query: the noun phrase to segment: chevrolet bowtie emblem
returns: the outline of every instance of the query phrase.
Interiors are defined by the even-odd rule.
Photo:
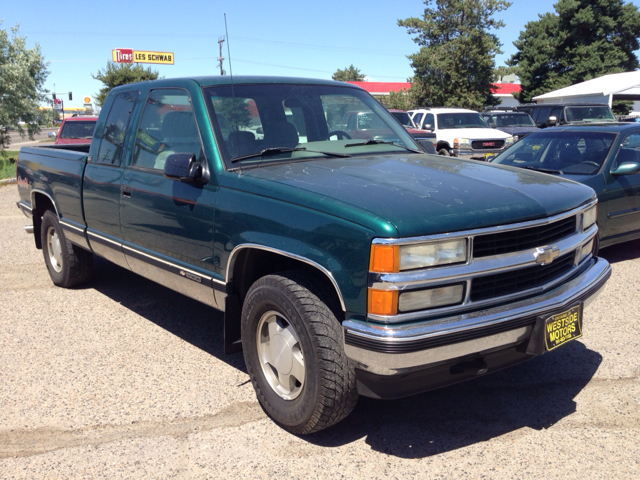
[[[554,247],[537,248],[535,254],[537,264],[538,263],[544,264],[548,264],[552,262],[559,254],[559,248],[554,246]]]

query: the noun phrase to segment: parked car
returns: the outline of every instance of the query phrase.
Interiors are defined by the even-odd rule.
[[[518,141],[537,130],[538,128],[529,115],[525,112],[507,111],[490,111],[481,114],[483,118],[491,128],[497,129],[507,133],[514,137],[514,141]]]
[[[79,116],[75,117],[69,117],[64,120],[56,136],[56,141],[54,142],[56,145],[65,144],[78,144],[91,143],[91,139],[93,135],[98,117],[88,116]]]
[[[411,117],[407,111],[395,109],[389,109],[389,112],[399,121],[401,125],[408,129],[417,129]]]
[[[591,187],[530,171],[425,154],[402,126],[366,91],[349,83],[296,78],[203,76],[126,84],[113,89],[106,98],[91,144],[21,148],[16,170],[20,209],[30,221],[24,231],[33,234],[53,284],[67,288],[89,281],[94,254],[223,312],[221,340],[226,353],[243,352],[249,379],[264,410],[283,428],[298,435],[316,432],[343,420],[355,406],[359,394],[375,398],[397,398],[473,378],[531,359],[579,337],[589,304],[611,275],[610,264],[594,254],[596,197]],[[393,142],[373,137],[351,138],[345,131],[336,131],[328,120],[354,108],[368,114],[367,123]],[[263,129],[259,140],[252,131]]]
[[[432,132],[436,134],[436,148],[439,154],[481,160],[501,152],[515,142],[513,136],[499,130],[490,128],[477,111],[455,108],[428,108],[409,111],[415,124],[418,129]]]
[[[380,118],[371,111],[349,111],[344,114],[342,121],[342,129],[352,138],[372,139],[383,140],[395,140],[396,136],[389,128],[389,126],[383,123]],[[410,128],[407,127],[405,118],[405,123],[400,122],[405,128],[420,144],[427,153],[436,153],[435,146],[435,134],[414,128],[412,123]],[[388,111],[397,119],[398,117],[393,112],[403,112],[398,110],[396,111]]]
[[[517,111],[528,113],[532,118],[538,127],[543,128],[559,125],[565,125],[585,123],[604,122],[616,122],[617,121],[611,109],[608,105],[600,104],[579,104],[575,103],[559,104],[546,104],[523,104],[516,107]]]
[[[594,189],[599,199],[597,221],[599,228],[598,235],[601,248],[640,237],[640,125],[625,123],[606,124],[560,127],[540,130],[529,135],[505,152],[493,159],[491,163],[512,166],[539,171],[580,182]]]

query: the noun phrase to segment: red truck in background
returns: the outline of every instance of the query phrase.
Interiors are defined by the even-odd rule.
[[[94,116],[79,116],[77,117],[69,117],[64,120],[56,136],[55,144],[89,144],[93,135],[98,117]]]

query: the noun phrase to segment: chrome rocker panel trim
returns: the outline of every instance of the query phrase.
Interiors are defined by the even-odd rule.
[[[550,315],[583,301],[585,307],[593,301],[611,274],[611,267],[606,260],[595,258],[589,268],[575,278],[551,291],[541,295],[493,308],[440,319],[401,325],[380,325],[354,320],[346,320],[343,324],[345,339],[345,352],[358,368],[380,375],[398,375],[425,368],[437,363],[458,358],[470,354],[502,349],[522,342],[530,335],[535,318],[542,315]],[[393,351],[407,353],[384,353]]]

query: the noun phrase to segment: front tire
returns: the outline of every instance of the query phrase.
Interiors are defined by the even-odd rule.
[[[242,319],[242,341],[246,367],[260,403],[267,414],[284,429],[295,434],[308,434],[322,430],[344,419],[354,409],[358,397],[354,370],[344,352],[341,326],[325,302],[318,297],[324,297],[320,285],[298,272],[286,272],[278,274],[265,276],[254,283],[248,292],[243,306]]]
[[[79,285],[89,280],[92,272],[93,257],[92,253],[77,246],[68,241],[60,225],[57,215],[51,210],[47,210],[43,215],[41,227],[41,241],[45,262],[52,281],[55,285],[67,288]]]
[[[440,148],[442,149],[438,150],[438,154],[441,155],[446,156],[450,156],[450,155],[449,151],[445,148]]]

